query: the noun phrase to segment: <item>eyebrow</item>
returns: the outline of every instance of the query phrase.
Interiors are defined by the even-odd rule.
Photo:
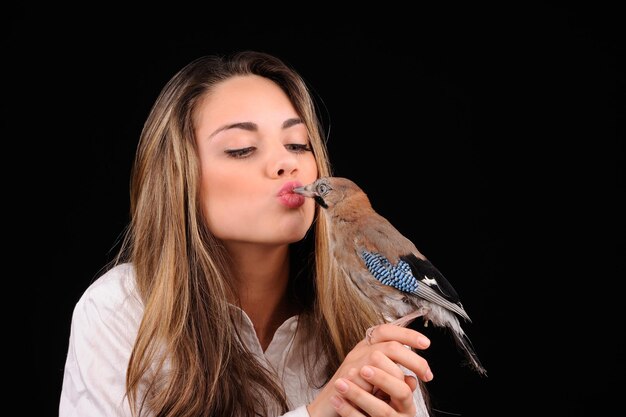
[[[223,131],[231,129],[240,129],[248,131],[254,132],[258,131],[258,124],[251,122],[238,122],[236,123],[228,124],[220,127],[210,134],[208,138],[211,138]],[[285,120],[282,124],[282,129],[287,129],[293,126],[303,123],[302,119],[298,118],[292,118]]]

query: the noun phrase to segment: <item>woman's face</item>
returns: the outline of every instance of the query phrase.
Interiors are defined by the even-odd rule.
[[[227,243],[245,243],[279,245],[295,242],[302,239],[312,223],[314,215],[314,200],[291,193],[293,187],[315,181],[318,173],[316,163],[309,144],[307,129],[284,92],[275,84],[266,78],[251,75],[234,77],[217,84],[200,104],[195,113],[195,130],[201,165],[201,199],[208,226],[213,234]]]

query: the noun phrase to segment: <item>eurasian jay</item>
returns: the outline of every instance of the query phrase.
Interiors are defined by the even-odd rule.
[[[349,179],[340,177],[323,177],[307,185],[294,188],[293,192],[314,199],[322,208],[321,212],[328,218],[331,250],[338,264],[366,298],[376,303],[384,317],[395,324],[404,326],[421,316],[426,326],[430,321],[436,326],[449,329],[457,345],[467,358],[470,366],[481,375],[486,375],[486,371],[479,360],[467,335],[461,327],[459,318],[472,322],[460,301],[457,293],[448,280],[418,250],[414,244],[402,234],[385,218],[373,210],[369,199],[362,189]]]

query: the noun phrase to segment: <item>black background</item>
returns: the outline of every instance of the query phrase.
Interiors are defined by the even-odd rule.
[[[456,287],[473,322],[464,326],[490,375],[484,379],[463,367],[449,340],[434,333],[428,356],[436,378],[429,385],[438,416],[527,415],[607,415],[623,402],[619,396],[624,386],[624,317],[621,290],[624,279],[624,29],[615,9],[601,5],[557,6],[545,3],[509,5],[453,5],[347,9],[341,12],[314,4],[273,9],[222,6],[222,10],[187,8],[142,11],[25,6],[5,13],[2,33],[3,123],[7,228],[17,232],[7,258],[7,280],[25,285],[23,292],[6,296],[15,305],[9,325],[23,327],[22,314],[29,315],[25,350],[19,337],[12,339],[29,366],[19,374],[22,387],[44,415],[56,415],[73,305],[112,255],[128,218],[128,186],[130,166],[143,122],[162,86],[182,66],[200,55],[254,48],[279,55],[303,75],[321,104],[334,173],[354,179],[366,190],[375,208],[405,233]]]

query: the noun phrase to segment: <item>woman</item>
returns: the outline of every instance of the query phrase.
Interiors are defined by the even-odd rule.
[[[292,188],[331,173],[321,129],[309,91],[300,76],[276,57],[248,50],[229,57],[205,56],[190,63],[169,81],[155,102],[142,131],[133,168],[131,190],[131,221],[116,263],[88,288],[75,307],[60,404],[60,415],[108,416],[117,415],[191,416],[258,415],[321,416],[346,415],[388,415],[392,411],[404,416],[427,415],[421,382],[433,379],[426,361],[409,348],[426,349],[429,340],[413,330],[387,324],[378,325],[369,340],[363,340],[367,327],[384,322],[348,281],[339,276],[327,256],[326,224],[316,216],[314,201],[292,193]]]

